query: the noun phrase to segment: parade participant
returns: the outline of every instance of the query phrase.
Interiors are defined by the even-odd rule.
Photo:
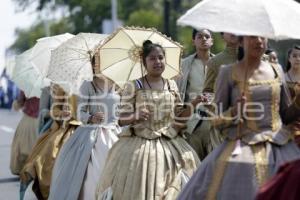
[[[40,99],[39,110],[39,115],[38,120],[39,118],[38,133],[40,134],[44,133],[50,128],[52,123],[53,123],[53,120],[50,115],[50,110],[52,103],[52,99],[51,95],[50,86],[48,86],[44,88],[43,87]]]
[[[24,166],[26,160],[31,152],[34,145],[38,137],[37,131],[38,125],[38,118],[37,120],[39,109],[39,98],[35,97],[29,98],[26,97],[23,91],[20,91],[18,98],[13,102],[13,108],[16,110],[22,109],[24,115],[19,123],[15,133],[11,147],[11,151],[10,168],[12,174],[19,175],[21,171]]]
[[[192,34],[193,44],[195,46],[196,52],[182,60],[182,76],[177,79],[177,83],[179,90],[181,96],[184,102],[189,102],[199,95],[202,95],[203,91],[204,83],[207,71],[207,62],[212,56],[210,49],[213,44],[213,39],[210,31],[205,29],[201,30],[196,30],[194,29]],[[210,121],[201,120],[201,117],[205,117],[207,116],[205,107],[199,107],[195,112],[191,118],[188,122],[185,131],[188,143],[192,146],[197,153],[200,159],[204,159],[204,158],[212,149],[209,133],[210,129]]]
[[[221,52],[215,55],[214,57],[210,58],[207,64],[207,73],[204,84],[204,88],[203,91],[206,92],[210,92],[214,93],[215,91],[214,90],[216,79],[218,75],[221,65],[225,65],[230,64],[237,62],[238,58],[238,53],[239,41],[238,36],[235,35],[230,33],[222,32],[221,34],[223,39],[225,43],[225,49]]]
[[[230,33],[222,32],[221,34],[226,45],[224,50],[213,57],[208,61],[207,66],[208,68],[207,73],[205,79],[203,92],[208,93],[206,92],[211,93],[211,96],[214,96],[215,91],[214,90],[216,79],[218,75],[221,65],[225,65],[230,64],[237,62],[238,58],[238,53],[239,41],[238,36],[235,35]],[[209,131],[210,141],[212,148],[213,149],[214,149],[219,145],[221,144],[223,140],[223,136],[218,132],[219,131],[212,126],[211,126]],[[213,110],[211,111],[214,112],[213,108],[207,107]]]
[[[69,96],[61,87],[57,85],[53,85],[52,93],[53,103],[51,109],[50,114],[54,121],[49,129],[44,133],[41,136],[36,143],[31,153],[26,161],[26,163],[20,174],[21,186],[21,197],[28,184],[33,180],[33,190],[38,199],[48,199],[50,183],[51,183],[52,171],[56,157],[57,157],[60,150],[63,145],[73,133],[76,128],[80,125],[80,122],[76,120],[77,98],[75,95]]]
[[[288,51],[288,59],[286,67],[286,71],[285,75],[286,81],[292,97],[293,98],[300,93],[300,46],[294,46],[293,48]],[[296,120],[291,126],[294,134],[296,143],[300,146],[300,119]]]
[[[179,200],[200,199],[254,199],[259,187],[271,176],[275,174],[282,163],[300,158],[300,151],[292,139],[291,131],[287,128],[286,124],[293,122],[300,113],[300,95],[292,103],[286,85],[282,69],[267,62],[261,60],[267,46],[267,39],[255,36],[243,36],[241,41],[244,51],[244,57],[237,63],[221,67],[217,80],[216,87],[215,103],[217,104],[219,113],[214,120],[214,124],[226,137],[225,141],[216,149],[209,154],[187,184],[178,198]]]
[[[278,64],[278,57],[276,52],[275,51],[275,50],[269,48],[269,49],[266,50],[265,53],[268,57],[268,60],[269,62],[274,64]]]
[[[118,135],[121,130],[117,123],[118,119],[118,108],[120,100],[119,94],[115,91],[116,85],[99,73],[100,68],[98,63],[99,59],[96,55],[92,62],[94,74],[95,75],[93,81],[87,81],[83,83],[79,100],[79,118],[83,123],[64,145],[55,163],[51,185],[49,200],[63,199],[67,200],[80,199],[90,200],[95,198],[95,190],[100,177],[101,172],[103,168],[108,151],[111,147],[118,139]]]
[[[147,40],[143,44],[141,58],[143,64],[146,70],[146,75],[137,80],[131,81],[126,84],[121,96],[120,116],[119,123],[122,126],[128,126],[125,130],[121,132],[119,140],[113,146],[109,152],[104,169],[102,174],[97,192],[98,199],[104,198],[118,200],[128,200],[137,199],[141,200],[152,199],[175,199],[188,178],[193,174],[199,162],[196,154],[193,150],[183,138],[179,132],[183,126],[183,122],[180,119],[176,120],[174,116],[189,116],[191,109],[190,107],[184,109],[181,102],[177,87],[175,82],[170,80],[165,79],[161,76],[165,69],[165,52],[162,46]],[[196,98],[192,103],[196,104],[204,99]]]

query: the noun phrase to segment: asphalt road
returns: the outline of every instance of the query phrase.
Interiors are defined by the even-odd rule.
[[[23,114],[20,112],[11,111],[6,109],[0,109],[0,200],[19,200],[19,178],[11,173],[9,169],[10,155],[10,148],[14,134],[16,128]],[[30,194],[28,199],[36,199]]]

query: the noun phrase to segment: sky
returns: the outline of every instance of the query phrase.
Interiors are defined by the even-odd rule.
[[[0,75],[5,64],[5,49],[11,45],[14,41],[16,38],[14,32],[15,28],[25,28],[30,27],[31,24],[33,24],[37,15],[33,12],[33,7],[28,9],[28,11],[22,12],[17,12],[16,14],[16,7],[15,3],[11,0],[1,0],[0,13]]]

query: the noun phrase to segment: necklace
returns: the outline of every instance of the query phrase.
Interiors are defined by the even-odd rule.
[[[144,78],[145,79],[147,84],[150,88],[151,90],[152,88],[145,75]],[[162,87],[162,91],[164,88],[165,83],[163,78],[162,77],[163,86]]]

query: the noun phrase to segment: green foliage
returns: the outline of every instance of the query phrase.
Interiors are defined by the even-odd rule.
[[[179,41],[184,47],[184,55],[194,52],[194,48],[191,41],[191,28],[177,26],[176,21],[184,12],[200,1],[198,0],[126,0],[117,0],[118,6],[118,18],[122,20],[126,26],[154,27],[163,33],[164,27],[164,12],[164,1],[169,1],[170,5],[170,19],[169,28],[171,37],[175,40]],[[111,18],[111,0],[55,0],[55,5],[52,5],[51,10],[64,5],[68,10],[68,18],[63,18],[60,22],[52,23],[50,30],[52,35],[68,32],[74,33],[85,32],[102,32],[102,20]],[[20,52],[29,48],[34,44],[36,39],[45,36],[43,24],[39,23],[26,30],[16,30],[17,39],[14,44],[9,49],[16,52]],[[40,12],[46,9],[49,9],[49,4],[52,0],[13,0],[19,8],[26,9],[27,6],[34,1],[37,2],[37,11]],[[219,34],[214,34],[214,45],[212,49],[213,54],[223,50],[223,44]]]
[[[194,52],[195,51],[193,46],[192,43],[192,29],[190,28],[185,27],[181,27],[179,28],[178,29],[178,42],[182,45],[184,50],[183,51],[184,56],[188,55]]]
[[[17,54],[22,52],[32,47],[35,43],[37,39],[43,37],[45,34],[44,29],[44,25],[41,23],[31,27],[31,28],[27,30],[17,29],[15,32],[16,35],[18,35],[18,37],[12,46],[9,47],[9,50],[16,53]]]
[[[221,36],[221,34],[217,33],[213,33],[214,44],[211,49],[211,52],[214,54],[216,54],[223,50],[225,48],[225,44]]]
[[[45,25],[43,21],[39,23],[32,26],[28,29],[17,29],[15,34],[18,35],[18,36],[15,42],[9,47],[9,51],[14,52],[17,54],[22,52],[30,48],[35,44],[37,39],[41,38],[46,36],[45,29]],[[72,28],[69,24],[68,19],[62,19],[61,21],[57,22],[52,22],[50,25],[50,32],[54,35],[55,35],[67,32],[72,32]]]
[[[111,18],[111,9],[110,0],[100,0],[102,1],[96,0],[64,0],[63,3],[68,6],[70,13],[70,20],[73,24],[76,33],[81,32],[102,32],[102,23],[103,19],[107,18]]]
[[[152,11],[157,13],[161,13],[160,7],[162,0],[150,1],[152,0],[117,0],[118,4],[118,12],[119,18],[125,21],[127,21],[134,12],[145,10],[146,7],[148,11]]]
[[[153,27],[161,31],[163,27],[162,20],[162,16],[157,14],[155,11],[151,10],[138,10],[131,13],[128,20],[127,19],[126,25],[131,26],[137,26],[149,28]]]

